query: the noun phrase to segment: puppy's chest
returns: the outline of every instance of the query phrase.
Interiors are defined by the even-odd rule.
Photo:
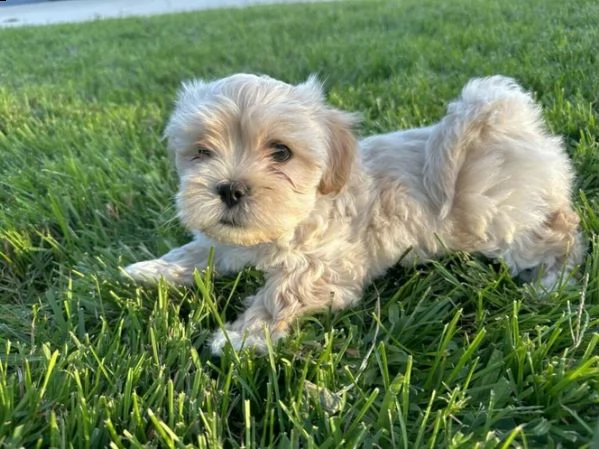
[[[317,242],[313,241],[308,244],[294,244],[283,248],[274,246],[256,255],[255,266],[266,273],[284,272],[297,274],[309,271],[315,274],[326,276],[332,273],[342,274],[355,271],[355,265],[363,265],[366,251],[362,240],[348,240],[340,235],[334,239],[327,239]]]

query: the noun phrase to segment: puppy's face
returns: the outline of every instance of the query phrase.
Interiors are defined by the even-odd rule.
[[[220,242],[245,246],[274,241],[284,236],[291,236],[296,228],[311,212],[319,195],[335,194],[341,190],[349,177],[355,155],[356,143],[351,129],[355,122],[353,115],[328,108],[324,103],[320,84],[314,77],[295,87],[270,78],[250,75],[235,75],[213,82],[195,81],[184,85],[180,92],[176,107],[165,132],[170,149],[174,152],[180,183],[177,204],[181,220],[190,230],[199,230]]]

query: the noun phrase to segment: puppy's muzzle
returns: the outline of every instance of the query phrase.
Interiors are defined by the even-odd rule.
[[[222,201],[230,208],[237,206],[250,192],[249,186],[243,182],[239,181],[232,181],[230,182],[221,182],[216,186],[216,190]]]

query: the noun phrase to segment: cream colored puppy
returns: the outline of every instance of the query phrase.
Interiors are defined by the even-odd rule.
[[[302,315],[330,309],[340,310],[358,302],[366,285],[401,259],[406,266],[453,251],[467,251],[506,261],[514,275],[523,274],[533,283],[549,290],[560,283],[583,257],[577,217],[571,206],[572,169],[560,138],[550,135],[542,121],[540,108],[513,80],[499,76],[471,80],[440,122],[428,127],[372,136],[358,142],[353,132],[357,117],[326,105],[320,83],[313,76],[297,87],[265,76],[238,74],[214,82],[195,81],[184,84],[165,132],[181,180],[177,200],[180,220],[195,234],[191,242],[159,258],[129,265],[125,271],[137,281],[155,281],[162,277],[173,283],[193,283],[193,272],[206,266],[210,249],[214,247],[214,264],[218,273],[235,272],[250,264],[265,272],[265,285],[247,300],[247,310],[235,321],[216,333],[212,341],[212,351],[219,354],[229,340],[233,348],[252,347],[264,351],[266,330],[274,341],[286,335],[291,323]]]

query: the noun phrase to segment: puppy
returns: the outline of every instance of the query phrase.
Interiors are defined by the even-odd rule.
[[[250,264],[265,272],[265,286],[248,298],[245,312],[214,335],[210,348],[220,354],[228,341],[235,350],[248,346],[264,352],[267,331],[274,342],[287,334],[291,323],[302,315],[330,309],[341,310],[358,302],[366,285],[400,260],[408,266],[453,251],[469,251],[506,262],[514,276],[520,274],[540,288],[553,289],[569,277],[569,273],[583,257],[578,218],[571,205],[572,169],[560,138],[550,135],[543,123],[540,109],[515,81],[499,76],[470,80],[441,121],[433,126],[372,136],[357,142],[353,130],[359,119],[354,115],[326,105],[321,85],[315,77],[295,86],[264,76],[238,74],[212,82],[194,81],[184,84],[165,132],[181,182],[176,201],[180,220],[195,236],[191,242],[159,258],[129,265],[125,271],[136,281],[157,281],[160,277],[177,284],[193,283],[193,271],[207,266],[210,249],[214,248],[214,266],[219,273],[235,272]]]

